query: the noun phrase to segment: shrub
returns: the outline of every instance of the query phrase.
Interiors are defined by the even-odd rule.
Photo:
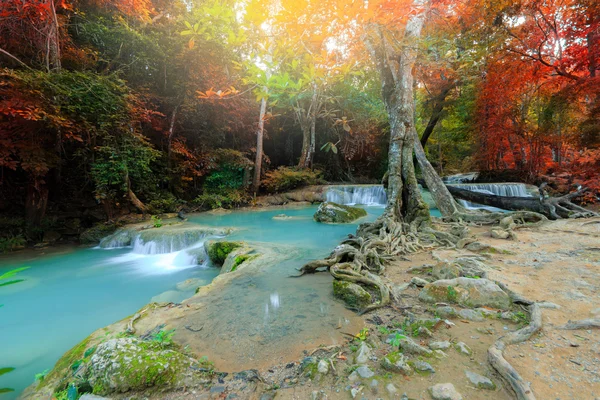
[[[233,208],[248,204],[251,199],[247,193],[242,190],[231,190],[221,193],[205,193],[197,197],[193,202],[197,206],[203,209],[230,208]]]
[[[288,167],[279,167],[278,169],[267,172],[263,184],[267,192],[272,193],[283,192],[302,187],[322,183],[322,179],[320,178],[321,172],[308,169],[300,169]]]
[[[27,243],[24,237],[20,234],[16,235],[10,235],[6,237],[0,237],[0,253],[10,252],[24,247]]]
[[[173,194],[169,193],[163,193],[156,197],[158,198],[153,199],[147,204],[150,209],[150,212],[154,214],[170,213],[177,212],[179,207],[181,203]]]

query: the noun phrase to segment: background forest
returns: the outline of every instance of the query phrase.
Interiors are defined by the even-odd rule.
[[[63,235],[78,235],[87,227],[131,212],[155,214],[247,205],[258,194],[279,192],[322,182],[379,183],[386,170],[389,126],[377,70],[368,54],[336,37],[335,20],[311,13],[309,1],[161,0],[0,0],[0,190],[0,250],[10,250],[43,239],[45,232],[58,231]],[[556,191],[567,192],[574,183],[593,188],[586,201],[595,201],[600,185],[600,5],[594,0],[477,1],[458,6],[439,1],[431,12],[416,64],[417,129],[430,161],[441,175],[482,170],[481,180],[550,181]],[[342,18],[349,2],[332,3],[336,18]],[[381,42],[393,41],[393,31],[380,30]]]

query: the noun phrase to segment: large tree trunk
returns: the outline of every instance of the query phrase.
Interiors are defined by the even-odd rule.
[[[301,154],[298,163],[298,167],[303,169],[309,167],[310,150],[310,125],[307,123],[303,123],[301,126],[303,137]]]
[[[312,168],[316,145],[316,121],[319,104],[319,95],[317,85],[313,82],[313,92],[310,105],[308,109],[305,113],[299,109],[297,113],[303,135],[303,145],[301,154],[298,165],[299,168]]]
[[[128,170],[126,170],[125,173],[124,179],[127,189],[127,197],[132,204],[143,214],[147,213],[148,211],[148,207],[141,201],[139,199],[135,193],[133,191],[131,187],[131,182],[129,176]]]
[[[261,180],[262,157],[263,155],[263,146],[264,126],[266,111],[267,102],[266,98],[262,98],[261,102],[259,118],[259,122],[257,132],[256,155],[254,169],[254,174],[251,191],[256,196],[260,186]]]
[[[415,125],[414,81],[413,70],[417,56],[416,42],[420,36],[429,2],[425,0],[414,0],[415,9],[420,10],[410,18],[405,29],[403,46],[398,55],[397,64],[391,60],[390,47],[380,29],[378,30],[381,41],[377,47],[367,43],[378,67],[382,81],[382,95],[389,116],[391,132],[388,156],[388,201],[385,214],[393,219],[409,223],[415,222],[419,223],[430,220],[428,207],[422,198],[416,178],[413,157],[413,150],[417,135]]]
[[[530,211],[542,214],[551,219],[597,216],[597,214],[584,208],[571,203],[571,199],[581,196],[587,190],[585,189],[560,197],[555,198],[533,197],[517,197],[499,196],[476,192],[451,186],[448,186],[449,192],[457,198],[480,204],[513,211]]]
[[[433,132],[437,124],[442,116],[446,98],[451,90],[455,86],[454,82],[444,87],[438,96],[435,98],[432,113],[429,120],[427,125],[422,134],[420,141],[422,147],[425,148],[429,138]]]
[[[47,206],[49,192],[47,187],[42,178],[33,178],[28,185],[25,206],[25,220],[27,229],[40,226],[42,219],[44,218]]]

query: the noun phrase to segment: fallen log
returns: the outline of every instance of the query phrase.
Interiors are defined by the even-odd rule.
[[[455,198],[469,201],[475,203],[512,211],[530,211],[539,213],[544,215],[550,219],[573,218],[585,218],[598,216],[598,214],[575,204],[570,201],[580,196],[589,189],[583,188],[575,192],[559,197],[554,197],[546,198],[542,196],[538,197],[518,197],[500,196],[472,191],[449,185],[447,185],[449,191]]]

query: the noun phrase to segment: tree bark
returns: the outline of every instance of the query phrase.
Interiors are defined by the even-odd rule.
[[[260,187],[261,179],[262,158],[263,154],[263,146],[264,126],[266,111],[267,101],[265,97],[261,101],[259,118],[259,122],[257,132],[256,155],[254,169],[254,173],[252,185],[252,192],[255,197]]]
[[[49,193],[48,189],[44,181],[40,178],[35,177],[31,180],[28,186],[25,205],[25,220],[27,229],[40,226],[41,222],[44,217],[46,212]]]
[[[447,186],[448,190],[454,197],[476,203],[513,211],[530,211],[542,214],[551,219],[598,216],[598,214],[584,208],[571,203],[571,199],[581,196],[587,189],[585,189],[560,197],[553,198],[517,197],[499,196],[476,192],[451,186]]]
[[[422,134],[420,141],[422,147],[425,148],[429,138],[433,132],[436,126],[441,118],[445,104],[445,100],[451,90],[456,84],[452,83],[444,87],[440,93],[435,100],[433,110],[427,125]]]
[[[297,115],[303,134],[303,145],[298,165],[299,168],[312,168],[313,161],[316,147],[316,121],[319,105],[319,95],[317,85],[313,82],[313,92],[308,109],[304,112],[297,103]]]

